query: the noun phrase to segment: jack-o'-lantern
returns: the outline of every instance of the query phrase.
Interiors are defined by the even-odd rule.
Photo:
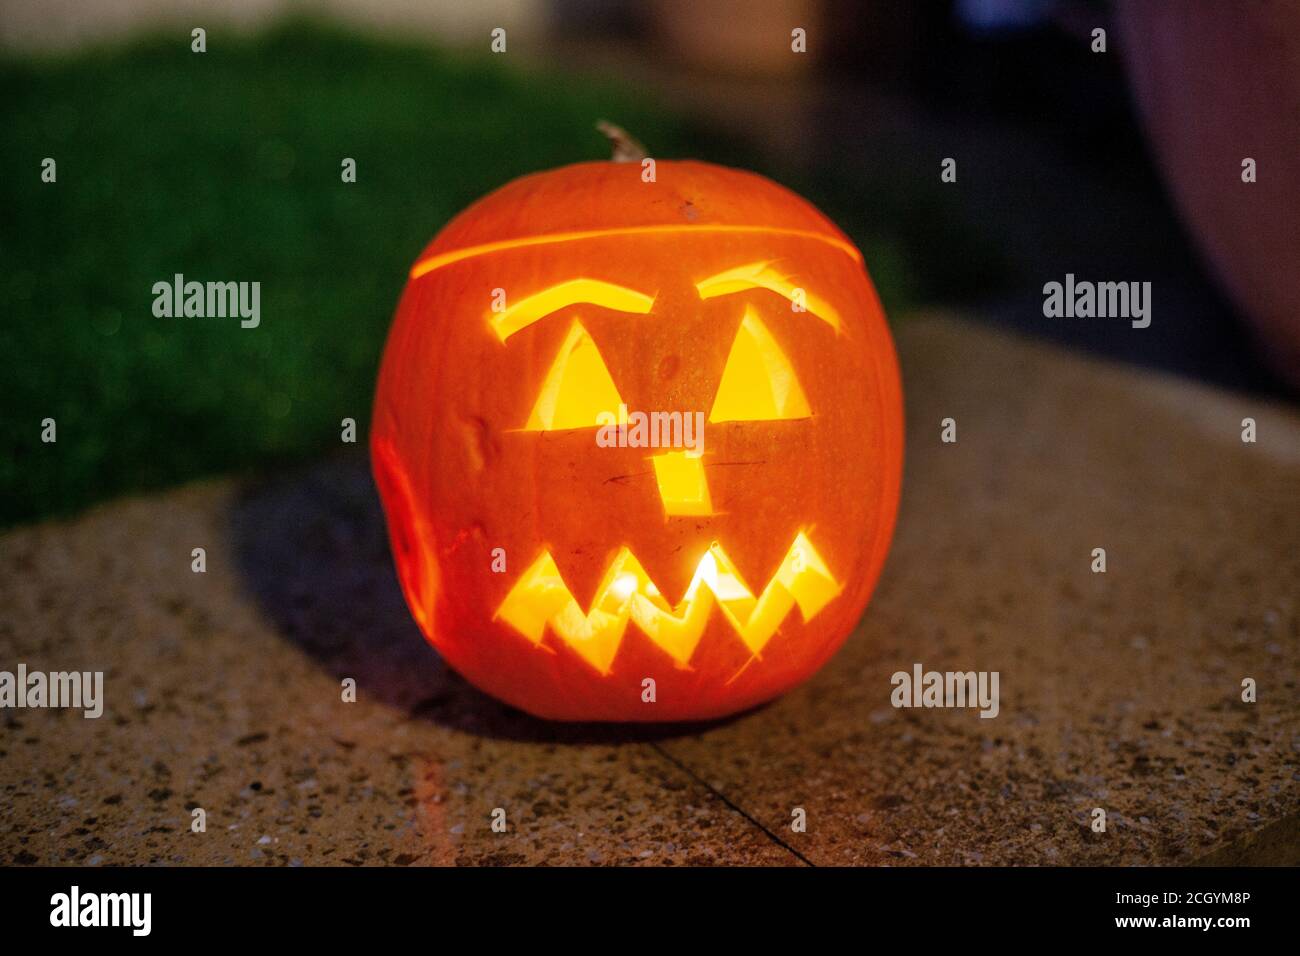
[[[474,204],[450,222],[415,262],[388,338],[375,400],[370,446],[401,587],[418,626],[450,665],[479,688],[534,715],[562,720],[681,721],[728,715],[777,696],[820,668],[856,626],[883,565],[896,515],[902,464],[901,392],[892,340],[859,251],[809,203],[763,177],[699,162],[659,160],[650,177],[641,163],[587,162],[520,178]]]

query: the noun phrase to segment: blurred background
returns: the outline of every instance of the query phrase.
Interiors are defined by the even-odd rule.
[[[0,352],[6,360],[0,375],[0,527],[76,511],[93,502],[211,474],[267,469],[337,450],[341,418],[355,418],[364,434],[380,349],[410,263],[447,218],[487,191],[526,172],[609,155],[594,122],[619,122],[661,157],[691,157],[759,170],[809,197],[859,242],[892,322],[934,309],[1230,389],[1293,399],[1300,376],[1300,188],[1300,3],[1037,0],[860,0],[296,0],[0,0]],[[154,319],[151,285],[180,271],[188,278],[262,282],[262,327],[250,332],[227,320]],[[1153,283],[1153,324],[1141,331],[1118,319],[1044,319],[1042,286],[1070,272],[1083,279]],[[40,420],[57,419],[60,455],[43,454]],[[342,158],[357,160],[357,183],[340,182]],[[57,160],[57,184],[40,182],[43,158]],[[957,183],[940,182],[940,162],[957,159]],[[506,53],[489,52],[491,30],[506,29]],[[1242,158],[1256,159],[1258,182],[1242,183]],[[791,53],[792,29],[806,30],[807,53]],[[193,28],[206,29],[206,53],[191,53]]]

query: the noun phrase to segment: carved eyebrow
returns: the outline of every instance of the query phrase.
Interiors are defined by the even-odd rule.
[[[758,288],[767,289],[780,295],[792,302],[796,302],[796,292],[799,288],[789,278],[773,267],[772,262],[759,261],[742,265],[703,279],[696,283],[697,290],[702,300]],[[802,304],[808,312],[825,322],[838,332],[842,329],[839,314],[830,304],[811,293],[804,291]]]
[[[645,314],[650,312],[655,298],[622,286],[593,279],[579,278],[557,284],[522,298],[502,312],[489,314],[489,323],[503,343],[511,336],[532,324],[561,309],[574,304],[590,304],[628,313]]]

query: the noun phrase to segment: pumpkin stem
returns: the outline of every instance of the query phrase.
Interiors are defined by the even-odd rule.
[[[647,155],[645,147],[622,128],[606,121],[601,120],[596,123],[597,130],[606,137],[612,147],[612,162],[639,162],[645,159]]]

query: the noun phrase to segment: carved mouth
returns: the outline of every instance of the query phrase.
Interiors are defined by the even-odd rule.
[[[547,627],[601,674],[608,674],[630,620],[681,666],[688,666],[715,604],[750,651],[757,656],[796,604],[805,622],[815,616],[842,590],[803,531],[799,532],[763,592],[756,598],[717,541],[702,555],[682,600],[671,608],[629,547],[621,548],[606,572],[589,611],[584,614],[562,578],[551,554],[545,550],[521,576],[493,616],[508,624],[537,646],[541,644]]]

